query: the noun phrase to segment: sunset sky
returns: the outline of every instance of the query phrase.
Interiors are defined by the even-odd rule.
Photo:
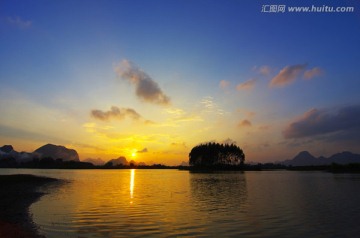
[[[18,151],[32,151],[47,143],[61,145],[78,150],[81,160],[88,158],[101,158],[106,161],[121,156],[138,161],[176,165],[188,160],[188,155],[192,147],[203,142],[235,143],[245,151],[246,161],[269,162],[289,159],[306,149],[316,156],[327,155],[347,150],[360,154],[360,2],[356,0],[281,1],[292,6],[352,6],[356,11],[345,13],[271,13],[261,12],[263,4],[279,4],[279,1],[246,0],[170,0],[166,1],[152,0],[84,1],[77,0],[53,1],[38,0],[32,1],[1,0],[0,8],[0,145],[11,144]]]

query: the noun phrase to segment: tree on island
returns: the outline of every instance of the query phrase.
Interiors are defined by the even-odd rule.
[[[245,159],[245,154],[241,148],[233,144],[221,144],[213,142],[201,144],[194,147],[189,154],[189,163],[191,166],[198,167],[223,168],[236,167],[242,167],[244,163]]]

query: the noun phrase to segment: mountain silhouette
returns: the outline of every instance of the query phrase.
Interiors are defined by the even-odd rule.
[[[14,150],[12,145],[5,145],[1,147],[0,146],[0,151],[4,153],[9,153]]]
[[[33,152],[33,154],[38,155],[40,158],[49,157],[56,159],[60,158],[64,161],[75,161],[79,162],[79,156],[75,149],[69,149],[63,146],[55,145],[51,144],[47,144],[37,149]]]
[[[105,164],[105,161],[101,160],[103,159],[97,158],[88,158],[81,161],[86,162],[88,162],[93,164],[97,166],[100,166]]]
[[[106,166],[117,166],[122,165],[126,166],[124,165],[129,165],[129,163],[125,157],[121,156],[120,157],[116,159],[112,159],[108,161],[105,165]]]
[[[337,153],[333,155],[328,158],[321,156],[317,158],[315,157],[307,151],[303,151],[298,154],[292,159],[281,162],[280,163],[284,165],[291,166],[310,166],[329,165],[333,163],[341,164],[360,163],[360,154],[355,154],[351,152],[346,151],[339,153]]]

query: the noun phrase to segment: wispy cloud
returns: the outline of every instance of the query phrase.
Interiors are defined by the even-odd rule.
[[[84,123],[82,126],[87,132],[92,133],[96,133],[97,131],[101,131],[103,132],[108,131],[113,129],[113,127],[111,126],[100,126],[95,123],[91,122],[86,122],[88,123]]]
[[[136,95],[143,101],[157,104],[166,105],[170,104],[170,98],[162,91],[157,83],[146,73],[133,63],[125,59],[121,61],[121,62],[114,66],[114,70],[118,76],[125,80],[129,81],[131,84],[135,85],[136,91]]]
[[[186,114],[184,110],[179,108],[168,108],[163,111],[166,112],[168,114],[176,116],[181,116],[185,114]]]
[[[258,71],[261,75],[266,76],[270,75],[271,71],[271,68],[270,67],[265,65],[266,66],[261,66],[258,70]]]
[[[98,120],[107,121],[111,119],[123,120],[124,119],[127,117],[132,118],[130,119],[137,120],[142,119],[141,115],[134,110],[135,109],[127,108],[119,108],[115,106],[112,106],[110,110],[106,111],[98,110],[97,109],[91,111],[91,115]]]
[[[314,68],[305,71],[303,76],[305,80],[306,79],[311,79],[315,77],[320,76],[323,74],[323,70],[322,69],[318,67],[314,67]]]
[[[229,81],[225,80],[221,80],[219,84],[219,86],[221,89],[225,89],[229,87],[230,83]]]
[[[18,16],[14,16],[16,17],[7,17],[7,22],[12,25],[22,29],[30,28],[32,25],[32,21],[28,20],[24,20]]]
[[[164,110],[165,113],[171,116],[171,120],[169,117],[169,120],[170,122],[164,124],[163,126],[168,126],[172,125],[173,126],[177,125],[178,126],[177,122],[186,122],[203,121],[203,119],[198,115],[190,113],[187,112],[182,109],[178,108],[168,108]]]
[[[252,72],[253,71],[263,76],[269,76],[272,70],[270,66],[266,65],[262,65],[264,66],[255,66],[252,68]]]
[[[199,103],[205,107],[205,112],[211,113],[215,113],[221,115],[222,115],[226,112],[219,107],[217,103],[214,102],[214,98],[210,96],[205,96]]]
[[[244,82],[237,85],[236,88],[238,91],[243,90],[249,90],[253,89],[254,85],[255,87],[256,79],[252,78],[254,79],[250,79]]]
[[[280,72],[273,78],[272,79],[269,85],[271,87],[281,87],[289,84],[295,81],[296,77],[297,79],[305,69],[307,65],[308,64],[297,64],[299,65],[295,65],[287,66],[280,70]]]
[[[343,132],[360,131],[360,125],[359,123],[360,119],[360,105],[351,106],[343,107],[337,110],[333,109],[324,110],[312,109],[304,113],[300,118],[295,120],[289,124],[283,132],[284,137],[289,139],[292,138],[299,138],[320,135],[342,131]]]

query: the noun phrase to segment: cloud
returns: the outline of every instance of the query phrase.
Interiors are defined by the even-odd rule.
[[[138,150],[137,153],[144,153],[148,152],[148,149],[146,148],[141,149],[143,150]]]
[[[189,148],[187,147],[185,142],[172,142],[171,145],[172,146],[185,148]]]
[[[288,139],[293,138],[299,138],[320,135],[325,135],[331,133],[336,133],[341,132],[342,135],[350,133],[354,131],[360,131],[360,125],[359,123],[360,119],[360,105],[355,105],[353,106],[349,106],[343,107],[337,110],[324,110],[312,109],[305,113],[298,119],[290,123],[283,132],[284,137]]]
[[[258,71],[261,75],[266,76],[267,76],[271,73],[271,69],[270,67],[265,65],[265,66],[260,67],[260,69]]]
[[[251,127],[252,125],[252,124],[249,120],[245,119],[239,122],[238,127]]]
[[[117,75],[125,80],[129,81],[131,84],[135,85],[136,91],[136,95],[142,100],[146,102],[164,105],[170,104],[170,98],[166,95],[164,93],[160,88],[158,84],[146,73],[139,68],[131,62],[127,60],[122,60],[121,62],[114,66],[114,70],[117,74]]]
[[[177,116],[181,116],[185,114],[185,111],[183,109],[177,108],[169,108],[165,109],[165,112],[171,115]]]
[[[16,17],[7,17],[7,19],[8,23],[22,29],[30,28],[32,25],[32,21],[26,20],[21,19],[19,16],[14,16]]]
[[[271,87],[281,87],[289,84],[293,82],[296,78],[300,76],[300,75],[305,69],[307,65],[305,64],[299,64],[297,65],[287,66],[280,70],[280,72],[273,78],[272,79],[269,85]]]
[[[226,89],[230,84],[230,82],[226,80],[221,80],[219,84],[219,87],[222,89]]]
[[[165,123],[157,124],[158,127],[179,127],[180,123],[187,122],[194,122],[203,121],[202,117],[196,113],[192,112],[187,112],[180,108],[168,107],[163,110],[163,113],[168,115],[167,121]]]
[[[314,67],[314,68],[305,71],[303,76],[305,80],[306,79],[311,79],[315,77],[319,76],[323,74],[323,70],[322,69],[318,67]]]
[[[204,106],[205,108],[204,112],[211,113],[215,113],[219,115],[222,115],[226,112],[219,107],[217,103],[214,102],[214,98],[210,96],[205,96],[200,102],[200,104]]]
[[[142,118],[140,114],[135,111],[134,109],[128,108],[119,108],[113,105],[109,111],[96,110],[92,110],[91,113],[91,115],[98,120],[107,121],[111,119],[116,119],[121,120],[127,118],[125,117],[129,117],[134,120],[137,120]]]
[[[255,85],[256,81],[256,79],[252,79],[248,80],[243,83],[237,85],[236,88],[238,91],[243,90],[248,90],[252,89]]]
[[[254,66],[252,69],[252,71],[263,76],[269,76],[272,70],[270,66],[264,65],[262,66]]]

